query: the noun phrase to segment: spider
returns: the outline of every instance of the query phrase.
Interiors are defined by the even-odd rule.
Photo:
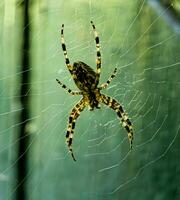
[[[82,95],[81,100],[75,105],[71,111],[69,118],[68,126],[66,136],[66,141],[71,155],[74,161],[76,161],[72,148],[72,144],[75,126],[76,121],[85,107],[89,107],[90,111],[100,108],[100,103],[103,103],[116,112],[122,123],[122,125],[127,131],[130,144],[130,149],[132,149],[133,133],[132,123],[130,121],[127,115],[124,111],[120,103],[115,99],[101,93],[101,89],[106,89],[112,80],[116,76],[117,68],[114,69],[114,71],[107,81],[99,86],[98,87],[101,71],[101,57],[99,39],[94,23],[91,21],[92,26],[95,38],[96,50],[96,72],[89,66],[85,63],[81,61],[74,62],[72,66],[67,55],[66,47],[64,39],[64,24],[62,24],[61,33],[61,39],[62,49],[64,54],[65,60],[66,65],[76,85],[80,91],[72,91],[71,89],[67,88],[65,84],[63,84],[60,80],[56,79],[56,80],[69,94],[74,95]]]

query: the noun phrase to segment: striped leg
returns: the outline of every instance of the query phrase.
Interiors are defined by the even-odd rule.
[[[68,87],[64,84],[59,81],[61,80],[56,79],[56,80],[62,87],[64,89],[69,93],[72,95],[82,95],[82,92],[76,91],[72,91],[71,89],[67,88]]]
[[[102,102],[115,111],[120,119],[121,119],[122,125],[127,131],[128,132],[128,136],[130,144],[130,148],[132,149],[133,133],[132,125],[127,115],[124,111],[121,105],[114,99],[108,96],[102,94],[101,97]]]
[[[99,90],[107,88],[110,83],[114,77],[115,77],[117,72],[117,68],[115,68],[113,73],[106,82],[107,83],[100,84],[102,85],[98,88],[101,89]]]
[[[76,161],[76,160],[73,153],[72,146],[73,135],[74,133],[75,123],[77,119],[80,115],[80,113],[84,110],[85,106],[83,102],[83,99],[81,99],[72,110],[69,117],[69,122],[67,131],[66,136],[66,140],[69,150],[74,161]]]
[[[94,23],[91,21],[91,25],[92,25],[95,37],[96,49],[96,55],[97,53],[96,62],[96,69],[97,67],[96,71],[97,70],[98,79],[99,79],[101,71],[101,58],[100,47],[98,34],[95,27]]]
[[[72,74],[72,66],[70,64],[69,58],[68,58],[67,53],[64,37],[64,24],[62,24],[61,33],[61,39],[62,49],[64,54],[65,60],[66,65],[71,74]]]

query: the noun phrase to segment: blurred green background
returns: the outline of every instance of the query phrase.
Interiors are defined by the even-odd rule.
[[[180,93],[180,18],[180,1],[155,1],[136,0],[130,1],[114,0],[110,1],[106,0],[97,1],[93,0],[54,0],[50,1],[34,0],[25,1],[17,0],[1,0],[0,5],[0,121],[0,200],[8,199],[49,200],[53,199],[78,200],[82,199],[95,200],[129,200],[133,199],[174,200],[180,199],[180,146],[180,105],[179,101]],[[65,136],[69,113],[80,97],[72,97],[59,86],[54,79],[58,78],[71,89],[77,90],[65,65],[60,43],[60,24],[65,23],[65,39],[69,56],[71,63],[80,60],[95,68],[95,50],[94,37],[90,23],[93,19],[100,37],[102,57],[102,63],[101,83],[105,82],[116,66],[119,73],[104,93],[115,98],[121,103],[131,119],[135,130],[133,151],[129,151],[129,146],[126,132],[122,127],[114,112],[104,106],[99,110],[92,112],[85,110],[77,121],[76,126],[73,147],[77,162],[74,162],[68,152],[65,142]],[[25,14],[29,13],[29,17]]]

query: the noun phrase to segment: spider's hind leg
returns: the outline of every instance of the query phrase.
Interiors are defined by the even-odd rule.
[[[127,115],[124,111],[121,105],[114,99],[108,96],[101,94],[101,99],[102,103],[103,103],[115,111],[120,119],[121,119],[122,125],[127,131],[128,132],[128,136],[130,144],[130,148],[132,149],[133,135],[132,123],[130,121]]]
[[[69,150],[74,161],[76,161],[75,157],[73,153],[72,146],[73,137],[74,133],[75,123],[77,119],[80,115],[80,114],[84,109],[85,108],[84,101],[85,100],[81,99],[72,110],[69,117],[69,122],[67,131],[66,136],[66,140]]]

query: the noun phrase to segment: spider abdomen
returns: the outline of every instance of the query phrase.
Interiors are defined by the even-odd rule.
[[[73,78],[78,88],[82,91],[90,92],[96,88],[98,84],[98,80],[96,72],[89,66],[86,64],[80,61],[73,63]]]

